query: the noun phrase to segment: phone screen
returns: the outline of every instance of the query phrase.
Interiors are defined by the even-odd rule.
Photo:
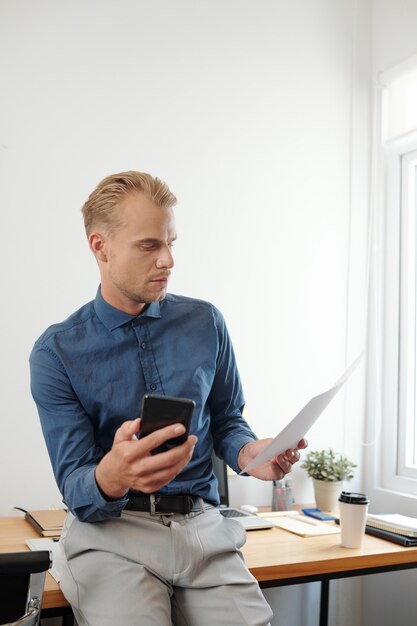
[[[152,454],[166,451],[184,442],[188,436],[192,416],[195,406],[194,401],[184,398],[148,394],[144,396],[142,403],[141,418],[141,425],[138,437],[141,438],[156,430],[175,423],[182,423],[185,427],[186,431],[183,435],[170,439],[151,451]]]

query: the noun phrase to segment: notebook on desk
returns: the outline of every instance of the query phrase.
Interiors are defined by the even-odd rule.
[[[32,510],[28,511],[20,507],[16,507],[14,508],[25,513],[25,518],[39,534],[40,536],[51,539],[60,537],[65,519],[68,512],[67,509],[65,509]]]
[[[273,524],[269,520],[261,518],[256,515],[248,513],[238,508],[232,507],[229,506],[228,482],[227,473],[227,467],[224,462],[213,454],[213,467],[218,483],[218,488],[220,500],[219,512],[225,517],[233,518],[237,521],[247,530],[255,530],[272,528]]]

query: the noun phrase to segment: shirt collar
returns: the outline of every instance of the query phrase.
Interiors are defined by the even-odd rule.
[[[151,302],[145,310],[138,315],[131,315],[114,307],[105,301],[102,296],[100,287],[99,286],[94,303],[94,309],[101,322],[105,325],[107,329],[111,331],[128,323],[135,319],[146,318],[161,318],[160,301]]]

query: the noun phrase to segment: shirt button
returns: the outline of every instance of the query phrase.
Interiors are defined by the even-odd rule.
[[[141,344],[141,348],[144,349],[146,349],[146,342],[142,342]]]
[[[151,383],[153,384],[150,384],[150,388],[153,392],[154,391],[157,389],[157,385],[155,383]]]

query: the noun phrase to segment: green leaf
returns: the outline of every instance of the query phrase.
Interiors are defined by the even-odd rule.
[[[326,450],[309,452],[300,467],[305,469],[310,477],[320,480],[329,481],[339,481],[352,479],[354,475],[353,469],[358,466],[340,453],[335,452],[330,448]]]

